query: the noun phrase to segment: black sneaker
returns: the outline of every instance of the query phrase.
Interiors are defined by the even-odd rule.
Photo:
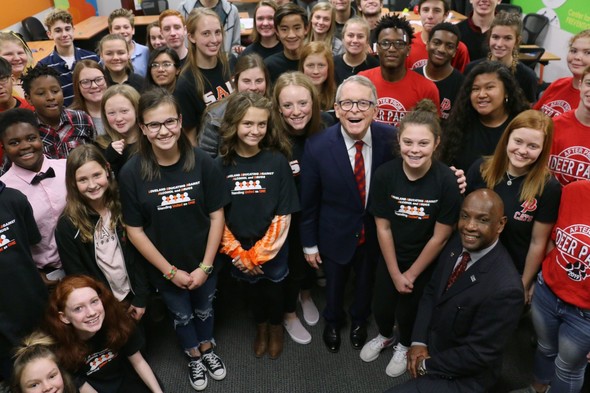
[[[189,380],[191,385],[195,390],[200,391],[205,389],[208,385],[207,370],[201,359],[193,360],[188,363],[189,371]]]
[[[208,371],[210,376],[214,379],[219,381],[225,378],[226,374],[226,368],[223,362],[218,355],[215,354],[211,348],[202,354],[202,362]]]

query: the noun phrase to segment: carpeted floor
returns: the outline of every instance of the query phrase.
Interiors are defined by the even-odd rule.
[[[392,355],[392,348],[386,349],[377,360],[371,363],[364,363],[359,357],[359,351],[353,350],[348,339],[348,326],[343,329],[341,351],[337,354],[330,354],[323,344],[321,336],[323,328],[322,322],[309,328],[313,338],[309,345],[295,344],[285,332],[285,350],[279,359],[273,361],[268,358],[256,359],[251,348],[256,330],[247,307],[241,286],[227,279],[220,281],[218,296],[216,300],[216,322],[215,335],[218,345],[216,351],[223,359],[227,367],[227,377],[222,381],[215,381],[210,378],[206,392],[228,392],[237,393],[256,392],[299,393],[326,392],[351,393],[356,392],[379,393],[396,384],[402,383],[409,378],[408,374],[394,379],[385,375],[385,368]],[[193,392],[188,380],[187,361],[178,344],[170,323],[167,318],[160,323],[147,323],[148,345],[147,358],[169,393]],[[530,324],[525,318],[507,346],[501,382],[489,393],[503,393],[516,388],[523,387],[529,382],[533,350]],[[324,303],[322,288],[314,288],[314,298],[320,310]],[[375,323],[369,325],[369,339],[376,335]]]

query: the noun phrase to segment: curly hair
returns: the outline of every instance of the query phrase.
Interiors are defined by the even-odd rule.
[[[327,46],[323,41],[314,41],[316,42],[311,42],[303,47],[300,53],[299,67],[299,71],[304,72],[304,66],[306,58],[312,55],[320,55],[325,58],[327,65],[327,78],[320,86],[316,86],[321,110],[327,111],[333,109],[335,95],[337,86],[335,80],[335,67],[331,47]]]
[[[21,77],[22,87],[26,95],[30,95],[30,91],[32,82],[37,79],[43,77],[53,77],[56,79],[57,83],[61,85],[59,81],[59,75],[57,71],[45,65],[39,65],[27,68]]]
[[[397,30],[399,29],[403,31],[408,45],[412,44],[414,30],[409,21],[403,16],[399,16],[393,13],[389,13],[391,14],[384,15],[379,21],[373,32],[373,41],[377,41],[380,34],[384,29],[392,29]]]
[[[111,291],[102,283],[91,277],[83,275],[69,275],[59,282],[54,291],[50,296],[49,302],[44,321],[44,330],[54,338],[57,343],[55,351],[60,364],[68,371],[75,372],[84,364],[84,360],[90,351],[88,344],[80,338],[72,324],[66,324],[60,317],[65,311],[68,298],[74,290],[82,288],[91,288],[96,292],[104,308],[104,319],[101,329],[106,339],[105,345],[117,352],[126,342],[135,329],[135,323],[127,313],[123,304],[117,301]]]
[[[529,109],[517,115],[507,126],[500,139],[493,155],[485,158],[480,170],[487,187],[492,189],[503,180],[508,169],[509,163],[507,148],[509,142],[510,136],[515,129],[526,128],[537,130],[543,133],[543,146],[537,160],[531,164],[525,178],[520,190],[519,200],[522,202],[532,200],[543,193],[544,187],[551,175],[548,165],[551,149],[554,127],[552,119],[540,111]]]
[[[111,213],[111,217],[110,228],[114,230],[118,224],[122,224],[121,211],[121,205],[119,199],[118,188],[108,162],[98,148],[91,144],[84,144],[73,149],[67,159],[66,166],[66,176],[65,180],[67,193],[66,204],[63,215],[68,218],[79,232],[80,239],[86,243],[91,243],[94,239],[95,223],[92,217],[98,213],[90,205],[87,199],[78,190],[76,178],[76,173],[79,168],[89,162],[95,162],[107,172],[108,180],[108,186],[103,194],[102,201],[104,205]]]
[[[108,28],[110,32],[112,29],[112,24],[116,18],[124,18],[128,20],[133,29],[135,25],[135,21],[133,12],[130,10],[122,8],[118,8],[120,9],[116,9],[109,14],[108,19]]]
[[[71,14],[67,11],[63,9],[56,8],[49,13],[46,17],[44,21],[45,26],[50,30],[55,23],[59,21],[64,22],[62,23],[73,25],[73,18]]]
[[[238,126],[250,108],[258,108],[266,111],[268,115],[267,128],[265,135],[258,145],[260,149],[276,150],[288,157],[290,156],[290,146],[289,139],[273,125],[272,116],[272,104],[270,100],[263,96],[252,92],[238,92],[229,97],[225,114],[220,128],[222,137],[220,152],[225,165],[233,164],[237,155],[236,149],[239,142],[238,131]]]
[[[24,339],[19,347],[16,348],[14,359],[12,383],[13,392],[18,393],[23,393],[24,391],[21,379],[26,368],[30,363],[40,359],[48,359],[56,365],[64,383],[64,393],[74,393],[78,391],[69,375],[62,370],[52,349],[56,343],[53,338],[39,331],[35,331]]]
[[[312,113],[311,118],[304,130],[304,135],[310,136],[320,131],[322,127],[320,107],[317,90],[308,76],[300,72],[285,72],[275,82],[273,93],[273,107],[275,122],[275,128],[279,129],[284,135],[297,135],[281,114],[280,93],[289,86],[298,86],[302,87],[308,91],[310,95],[312,103]]]
[[[480,121],[478,112],[476,111],[471,102],[471,93],[474,82],[477,76],[484,74],[495,74],[502,83],[505,91],[506,97],[504,104],[504,110],[509,118],[513,118],[521,112],[531,107],[518,83],[508,68],[501,63],[497,62],[483,61],[475,67],[466,77],[457,97],[444,129],[443,136],[441,143],[440,156],[441,160],[449,165],[453,163],[463,144],[465,133],[469,131],[473,125]]]

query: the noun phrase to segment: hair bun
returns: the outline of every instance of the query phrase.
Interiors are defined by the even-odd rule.
[[[432,100],[428,99],[422,99],[417,103],[413,109],[415,111],[419,111],[430,112],[436,115],[438,115],[438,109],[436,105],[434,104]]]

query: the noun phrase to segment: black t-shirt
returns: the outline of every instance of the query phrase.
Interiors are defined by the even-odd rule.
[[[286,58],[283,50],[265,59],[264,62],[269,71],[270,77],[272,84],[279,78],[282,73],[290,71],[297,71],[299,64],[299,60],[291,60]]]
[[[439,161],[433,160],[431,167],[423,177],[414,181],[409,180],[403,170],[403,159],[399,157],[380,166],[375,173],[370,192],[369,212],[376,217],[388,219],[391,225],[398,265],[402,272],[408,269],[420,254],[427,243],[433,235],[436,222],[448,225],[454,225],[457,221],[462,199],[457,184],[455,175],[448,167]]]
[[[460,148],[454,160],[453,165],[457,168],[466,171],[470,168],[474,161],[481,157],[493,154],[501,136],[508,124],[512,119],[510,116],[504,123],[497,127],[488,127],[484,125],[477,119],[473,122],[464,126],[464,133]]]
[[[181,74],[175,88],[174,95],[180,105],[184,129],[189,129],[198,128],[200,124],[202,115],[206,107],[210,104],[225,97],[229,96],[233,90],[230,81],[229,75],[224,75],[222,64],[218,63],[213,69],[199,69],[204,79],[205,83],[203,90],[204,94],[199,98],[196,93],[197,91],[196,81],[190,68],[185,69]]]
[[[41,240],[41,236],[37,228],[32,209],[26,197],[19,191],[6,187],[0,180],[0,351],[0,359],[8,358],[12,349],[19,343],[23,336],[37,328],[47,301],[47,290],[37,270],[31,254],[30,247]]]
[[[457,24],[457,26],[461,34],[461,41],[465,44],[468,49],[469,55],[471,61],[483,58],[487,56],[488,50],[486,42],[486,34],[478,31],[473,30],[469,24],[469,19],[465,19]]]
[[[464,80],[464,76],[457,70],[453,69],[452,73],[447,78],[438,81],[434,81],[439,91],[441,120],[446,120],[451,112],[453,103],[454,103],[457,95],[460,90]],[[423,76],[424,76],[424,67],[423,66],[413,70]]]
[[[197,268],[203,258],[210,226],[209,214],[226,205],[229,199],[224,189],[223,177],[212,158],[199,149],[195,148],[195,166],[191,172],[183,172],[183,158],[171,166],[160,166],[160,179],[149,181],[143,180],[140,174],[141,155],[135,154],[120,171],[120,190],[124,223],[134,227],[142,227],[150,240],[165,258],[178,268],[189,272]],[[160,272],[153,267],[147,270],[153,279],[163,279]]]
[[[263,46],[258,42],[254,42],[246,47],[239,57],[255,53],[259,55],[264,59],[265,59],[277,53],[283,52],[283,46],[281,42],[278,42],[275,46],[271,48],[267,48]]]
[[[378,58],[368,54],[364,62],[354,67],[352,67],[345,63],[343,59],[344,54],[341,54],[334,57],[335,75],[336,84],[339,85],[347,78],[353,75],[355,75],[362,71],[377,67],[380,65]]]
[[[127,358],[140,351],[143,344],[143,339],[135,330],[130,336],[125,344],[117,351],[110,348],[106,347],[106,338],[104,332],[100,331],[86,342],[90,349],[90,354],[86,357],[85,362],[81,369],[76,372],[77,385],[80,386],[85,382],[89,383],[96,391],[103,393],[117,393],[122,382],[128,373],[132,373],[136,372],[132,368]]]
[[[501,182],[492,189],[500,196],[504,203],[504,213],[508,220],[499,238],[510,254],[520,274],[522,274],[531,240],[533,225],[536,220],[542,223],[556,223],[561,194],[561,186],[555,178],[550,177],[546,183],[542,195],[536,197],[534,201],[530,203],[520,201],[520,189],[526,176],[521,176],[513,180],[511,185],[506,184],[508,179],[506,175]],[[471,167],[467,173],[467,193],[482,188],[488,188],[482,177],[480,170],[483,159],[478,159]]]
[[[247,158],[236,156],[234,165],[224,165],[222,169],[225,179],[226,194],[231,195],[231,202],[225,209],[226,224],[237,239],[243,239],[258,240],[263,237],[276,215],[286,215],[299,211],[299,202],[292,172],[287,160],[282,154],[267,150],[263,150],[255,156]]]

